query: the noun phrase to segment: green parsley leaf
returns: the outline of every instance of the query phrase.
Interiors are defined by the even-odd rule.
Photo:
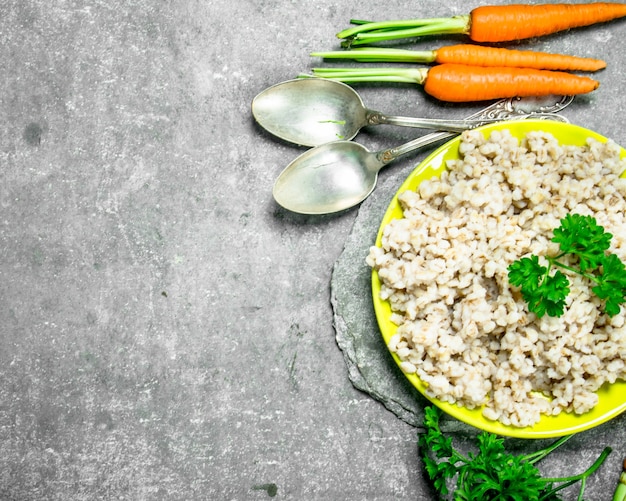
[[[425,409],[425,432],[419,435],[420,454],[426,471],[441,499],[448,499],[449,490],[448,485],[455,482],[455,488],[452,494],[454,501],[555,501],[560,500],[559,491],[577,482],[580,483],[578,499],[582,500],[587,478],[601,466],[611,451],[610,447],[605,448],[593,464],[581,474],[560,478],[543,478],[534,463],[546,456],[568,440],[571,436],[562,437],[547,447],[524,457],[506,452],[504,439],[491,433],[481,432],[476,439],[476,453],[470,452],[465,456],[454,449],[451,439],[444,436],[439,426],[440,411],[432,405]],[[436,451],[428,448],[435,445],[440,446]]]
[[[535,255],[528,257],[524,257],[508,266],[509,274],[509,280],[511,284],[518,286],[522,286],[528,290],[538,289],[541,277],[547,272],[547,268],[539,264],[539,258]]]
[[[614,254],[610,254],[603,259],[601,272],[598,276],[598,285],[591,290],[601,299],[605,300],[605,310],[608,315],[613,316],[617,315],[620,311],[620,305],[626,301],[626,268],[623,262]]]
[[[598,267],[600,261],[604,256],[605,251],[609,249],[612,235],[606,232],[602,226],[598,225],[596,220],[591,216],[585,216],[577,214],[568,214],[561,221],[561,226],[555,229],[552,241],[559,244],[560,249],[563,254],[574,254],[578,256],[580,270],[584,272],[589,269],[594,269]]]
[[[569,214],[560,221],[561,225],[554,230],[552,241],[559,244],[560,253],[556,256],[543,256],[548,266],[541,265],[537,256],[524,257],[510,264],[508,268],[509,284],[519,287],[523,298],[527,302],[529,311],[536,314],[540,318],[546,314],[555,317],[561,316],[564,312],[567,297],[570,291],[569,282],[565,273],[558,270],[551,275],[552,268],[559,267],[563,270],[581,275],[593,282],[592,292],[605,301],[604,310],[607,315],[614,316],[620,312],[621,304],[626,303],[626,271],[624,263],[615,255],[607,252],[610,247],[612,237],[593,217],[576,214]],[[577,268],[559,260],[567,255],[574,256],[578,262]]]

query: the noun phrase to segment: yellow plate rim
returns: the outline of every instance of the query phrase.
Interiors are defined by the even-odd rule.
[[[448,414],[465,423],[482,430],[503,436],[538,439],[559,437],[591,429],[614,418],[626,410],[626,381],[619,380],[612,384],[606,384],[598,390],[599,402],[593,409],[584,414],[562,413],[556,416],[543,415],[538,423],[533,426],[524,428],[509,426],[483,418],[480,408],[471,410],[463,407],[438,400],[427,395],[425,385],[416,374],[403,373],[414,387],[428,400]],[[462,138],[458,136],[438,148],[424,159],[408,176],[393,197],[383,217],[376,238],[376,246],[381,246],[383,228],[393,219],[403,217],[398,200],[398,195],[407,190],[416,188],[421,181],[439,174],[445,169],[446,160],[458,157],[458,147]],[[563,145],[584,145],[589,137],[607,143],[607,138],[593,131],[574,124],[547,120],[525,120],[500,122],[483,126],[477,129],[487,135],[496,130],[508,129],[512,135],[520,139],[530,132],[539,130],[551,133]],[[377,322],[386,347],[398,327],[389,321],[391,309],[388,301],[384,301],[379,298],[380,282],[377,272],[373,269],[371,277],[372,295]],[[400,369],[400,361],[397,355],[390,351],[393,358]],[[626,157],[626,150],[621,147],[621,158]],[[626,170],[621,176],[626,177]]]

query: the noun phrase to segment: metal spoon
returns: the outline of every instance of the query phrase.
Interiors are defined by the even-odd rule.
[[[386,165],[403,155],[428,145],[453,137],[455,133],[439,132],[423,136],[398,147],[375,152],[371,152],[361,145],[350,141],[336,141],[312,148],[298,157],[285,168],[276,180],[273,191],[274,198],[281,206],[293,212],[305,214],[328,214],[341,211],[357,205],[370,195],[376,185],[379,171]],[[497,102],[472,117],[483,117],[496,116],[514,118],[547,118],[567,122],[568,120],[554,113],[568,105],[573,99],[569,97],[563,97],[549,105],[536,100],[526,101],[522,106],[515,108],[513,100],[509,99]],[[531,109],[538,110],[535,114]]]
[[[252,104],[252,113],[258,123],[267,131],[284,140],[304,146],[316,146],[332,141],[353,139],[363,126],[385,124],[459,132],[496,120],[487,117],[475,120],[447,120],[414,118],[395,116],[388,116],[365,107],[359,95],[349,86],[341,82],[319,78],[306,78],[286,81],[268,88],[254,98]]]

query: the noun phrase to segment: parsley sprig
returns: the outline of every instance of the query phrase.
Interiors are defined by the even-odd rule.
[[[439,425],[440,410],[434,406],[428,406],[425,410],[424,424],[425,432],[419,435],[419,445],[420,455],[427,474],[441,499],[448,499],[450,485],[456,480],[453,501],[553,501],[560,500],[559,491],[580,481],[578,500],[582,501],[587,479],[600,467],[612,451],[610,447],[606,447],[592,465],[584,472],[574,476],[555,478],[543,478],[535,464],[570,439],[573,435],[562,437],[547,447],[527,455],[514,455],[506,452],[503,439],[491,433],[482,432],[476,437],[477,453],[469,452],[466,456],[453,448],[452,439],[443,434]]]
[[[617,255],[608,252],[612,237],[593,217],[576,214],[568,214],[560,221],[561,225],[553,231],[552,242],[559,244],[559,254],[555,256],[544,256],[547,266],[541,263],[538,256],[532,255],[513,262],[508,268],[509,281],[512,285],[521,287],[522,298],[528,303],[528,309],[540,318],[546,313],[550,316],[557,317],[563,315],[567,297],[570,291],[570,283],[565,273],[559,270],[552,273],[553,268],[557,267],[569,272],[578,274],[593,282],[592,292],[604,302],[604,312],[611,317],[620,313],[620,305],[626,301],[626,267]],[[568,255],[574,256],[577,267],[563,263],[561,259]]]

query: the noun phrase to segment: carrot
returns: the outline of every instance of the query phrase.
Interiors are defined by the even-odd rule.
[[[441,47],[437,50],[425,51],[419,51],[385,48],[359,48],[351,50],[312,53],[310,55],[330,59],[353,59],[358,61],[377,62],[453,63],[480,66],[505,66],[570,71],[596,71],[606,67],[605,61],[597,59],[558,54],[516,50],[468,44],[460,44]]]
[[[542,36],[578,27],[587,26],[620,18],[626,16],[626,3],[593,2],[582,4],[543,4],[531,5],[517,4],[494,6],[483,6],[473,9],[469,15],[461,15],[448,18],[413,19],[376,22],[369,22],[358,20],[351,20],[358,26],[339,32],[336,37],[345,39],[344,46],[354,46],[389,40],[427,35],[456,34],[466,34],[472,40],[478,42],[504,42]]]
[[[444,101],[454,102],[473,101],[502,98],[547,95],[575,95],[588,93],[596,89],[600,84],[591,78],[574,75],[568,73],[524,68],[498,67],[486,68],[452,64],[441,64],[430,69],[424,83],[424,90],[430,95]]]
[[[471,11],[469,36],[472,40],[480,42],[494,42],[518,40],[547,35],[577,27],[587,26],[626,16],[626,4],[622,3],[599,3],[577,4],[513,5],[503,6],[481,6]]]
[[[479,101],[513,97],[556,95],[575,95],[588,93],[598,88],[599,82],[593,79],[564,72],[542,70],[527,68],[499,67],[484,67],[445,63],[429,68],[343,68],[314,68],[312,76],[338,80],[346,83],[367,82],[388,82],[415,83],[423,85],[426,93],[440,100],[450,102],[462,102]]]

